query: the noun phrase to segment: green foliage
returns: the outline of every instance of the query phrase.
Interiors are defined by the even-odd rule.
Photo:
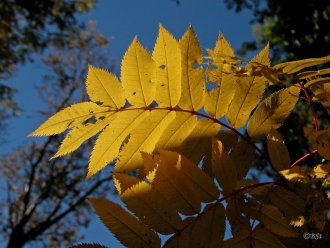
[[[326,215],[330,206],[328,189],[329,183],[329,129],[319,130],[318,121],[313,109],[311,118],[316,130],[305,131],[315,149],[291,165],[289,154],[278,129],[282,126],[299,100],[304,99],[309,107],[313,108],[314,101],[324,101],[314,95],[315,87],[327,85],[326,71],[301,72],[306,68],[328,62],[329,57],[296,61],[270,66],[268,45],[249,62],[236,57],[228,41],[220,34],[214,49],[208,49],[208,56],[203,56],[197,37],[191,26],[178,42],[161,24],[155,47],[152,55],[134,38],[122,61],[120,80],[110,73],[90,66],[86,84],[90,101],[75,104],[53,115],[30,135],[35,136],[56,134],[69,130],[54,158],[76,150],[82,142],[99,133],[90,157],[87,177],[91,177],[110,163],[114,163],[113,176],[119,196],[129,211],[119,205],[104,199],[93,198],[89,199],[103,222],[123,244],[129,247],[160,247],[158,234],[170,236],[163,247],[301,247],[299,242],[304,232],[327,232]],[[259,182],[249,177],[249,172],[255,161],[256,156],[272,166],[277,176],[271,182]],[[304,158],[317,153],[323,160],[316,159],[309,165],[312,169],[298,167]],[[224,241],[226,217],[229,221],[233,237]],[[268,151],[261,150],[254,142],[267,138]],[[247,136],[237,130],[241,127],[247,127]],[[269,88],[275,86],[281,87],[276,92],[270,93]],[[215,85],[213,90],[208,90],[207,83]],[[290,244],[291,240],[297,240],[296,245]],[[225,123],[220,117],[226,118],[229,124]],[[282,85],[283,78],[289,80]]]

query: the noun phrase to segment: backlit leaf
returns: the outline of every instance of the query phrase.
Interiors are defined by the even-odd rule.
[[[181,154],[188,158],[191,162],[198,164],[204,156],[211,158],[211,152],[212,142],[211,137],[217,135],[219,131],[221,126],[219,124],[212,121],[208,119],[202,119],[198,120],[197,124],[185,141],[183,142],[181,146],[175,149],[177,151]]]
[[[174,150],[181,146],[184,141],[189,137],[191,133],[194,129],[198,122],[196,116],[195,116],[190,113],[181,112],[177,112],[176,115],[175,119],[169,124],[160,138],[156,146],[157,149],[172,150]]]
[[[154,79],[156,91],[155,100],[159,106],[172,107],[176,106],[180,100],[181,94],[181,54],[178,43],[172,35],[161,25],[159,25],[159,31],[157,39],[154,50],[152,56],[156,64],[156,70]]]
[[[236,128],[240,128],[244,126],[249,117],[252,110],[256,107],[260,100],[266,87],[266,78],[258,76],[248,76],[246,77],[241,77],[236,80],[236,84],[233,86],[235,92],[231,102],[228,109],[228,113],[226,115],[227,120],[231,124]],[[268,66],[270,64],[269,57],[269,46],[267,45],[260,53],[249,62],[250,64],[254,64],[254,63]]]
[[[175,232],[181,228],[181,220],[178,214],[175,210],[171,203],[167,201],[164,197],[155,190],[148,184],[142,181],[125,191],[121,196],[122,201],[125,203],[129,210],[135,213],[143,222],[149,226],[162,234],[170,234]]]
[[[182,69],[181,82],[181,87],[182,91],[181,98],[179,102],[179,106],[184,109],[195,110],[199,110],[203,106],[205,94],[204,76],[204,72],[202,67],[197,65],[203,63],[202,62],[202,51],[199,44],[197,37],[192,27],[190,26],[179,42],[181,53],[181,65]],[[195,68],[196,64],[198,68]]]
[[[106,112],[110,109],[107,107],[103,107],[96,104],[92,102],[83,102],[81,103],[77,103],[65,108],[52,116],[36,129],[30,136],[48,136],[61,133],[65,131],[66,129],[80,124],[90,118],[98,114],[102,114],[106,115]]]
[[[89,200],[92,204],[94,208],[101,220],[104,224],[118,239],[122,244],[128,247],[160,247],[160,240],[156,233],[148,228],[140,221],[127,212],[119,205],[113,202],[103,199],[90,198]]]
[[[237,78],[233,75],[223,73],[223,65],[231,61],[231,58],[235,56],[234,51],[227,40],[225,38],[222,33],[220,33],[217,40],[214,50],[209,50],[210,56],[212,60],[211,64],[217,68],[212,69],[210,68],[207,69],[207,75],[210,82],[218,82],[218,86],[214,89],[209,92],[206,96],[205,111],[214,117],[219,118],[225,114],[234,95],[234,90],[231,89],[234,85]]]
[[[305,68],[317,65],[323,64],[330,61],[330,56],[324,56],[326,57],[316,58],[311,58],[295,61],[282,63],[275,66],[273,67],[277,69],[282,69],[284,73],[288,73],[288,74],[297,72]]]
[[[118,173],[113,173],[113,177],[114,183],[119,195],[122,195],[126,190],[139,183],[141,180],[135,177],[127,175],[128,174]]]
[[[129,47],[122,61],[121,70],[121,79],[125,94],[126,97],[130,104],[137,106],[147,106],[154,100],[155,94],[155,88],[152,82],[153,75],[155,67],[155,64],[147,50],[139,43],[136,36],[133,41]]]
[[[118,154],[120,148],[125,139],[129,136],[130,132],[137,127],[140,123],[146,119],[149,114],[149,112],[141,110],[134,110],[130,111],[125,111],[116,113],[119,117],[112,121],[105,129],[100,135],[96,142],[91,155],[88,169],[88,173],[87,177],[90,177],[99,171],[116,158]]]
[[[138,126],[133,130],[131,131],[131,135],[128,142],[123,147],[120,153],[119,153],[115,168],[115,172],[128,172],[135,169],[142,167],[142,157],[140,151],[151,153],[154,149],[156,144],[164,131],[169,124],[175,119],[176,113],[172,111],[164,111],[152,111],[149,115],[145,120],[143,124]]]
[[[262,102],[255,111],[250,120],[247,129],[248,133],[251,138],[258,138],[269,133],[270,133],[271,129],[276,129],[280,127],[283,123],[294,107],[298,99],[300,88],[297,86],[293,86],[279,91],[271,95]]]
[[[88,123],[85,125],[80,125],[72,128],[66,136],[64,140],[63,140],[59,149],[56,153],[52,158],[54,158],[68,154],[78,149],[83,142],[94,136],[103,130],[112,120],[110,113],[109,115],[105,116],[105,119],[101,120],[99,120],[95,123]]]
[[[86,89],[91,101],[98,102],[102,102],[103,105],[112,107],[118,109],[122,107],[125,103],[124,93],[121,84],[116,76],[110,73],[105,70],[91,66],[89,66],[87,78],[86,83]]]

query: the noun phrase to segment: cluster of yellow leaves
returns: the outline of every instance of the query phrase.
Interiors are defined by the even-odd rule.
[[[98,134],[89,162],[87,177],[91,177],[110,163],[114,163],[113,176],[118,193],[130,213],[120,205],[105,199],[89,199],[103,222],[123,244],[129,247],[161,247],[159,235],[170,235],[163,247],[286,247],[289,242],[286,238],[297,240],[308,224],[312,223],[319,230],[323,230],[325,202],[322,195],[313,193],[311,187],[294,188],[299,183],[310,185],[310,181],[320,180],[327,185],[329,168],[323,166],[314,168],[313,172],[297,171],[298,166],[288,170],[291,164],[290,156],[278,129],[289,115],[299,98],[301,89],[310,90],[313,94],[312,100],[319,101],[328,107],[329,99],[327,69],[317,71],[299,72],[304,68],[328,62],[330,57],[289,62],[274,66],[270,65],[268,45],[250,61],[244,61],[235,57],[234,51],[221,33],[218,38],[214,49],[207,49],[208,56],[204,57],[196,35],[191,26],[178,42],[161,24],[154,49],[151,54],[134,38],[122,60],[120,78],[100,68],[89,67],[86,86],[90,101],[75,104],[60,111],[44,122],[31,136],[53,135],[68,131],[59,149],[53,158],[68,154],[78,149],[80,144]],[[287,188],[274,183],[259,183],[246,177],[253,163],[257,147],[252,140],[266,138],[269,160],[274,169],[288,181]],[[315,147],[323,158],[329,159],[329,129],[311,132]],[[284,83],[282,89],[270,95],[266,91],[268,84]],[[224,241],[226,217],[231,225],[232,238]],[[246,127],[248,138],[236,129]],[[131,171],[138,172],[138,177],[128,176]],[[321,203],[314,207],[310,207],[315,200]],[[207,88],[208,83],[212,85],[212,89]],[[222,125],[229,130],[221,130]]]
[[[120,82],[116,76],[104,70],[90,66],[86,83],[87,92],[90,98],[90,102],[78,103],[64,109],[50,118],[31,134],[33,136],[57,134],[69,129],[68,133],[59,149],[53,158],[73,152],[86,140],[100,133],[91,155],[88,170],[88,177],[92,176],[108,164],[116,160],[114,172],[127,172],[141,168],[142,164],[141,151],[150,153],[158,149],[174,150],[183,154],[193,161],[198,163],[205,154],[210,146],[210,137],[218,135],[221,125],[216,120],[224,115],[233,127],[239,128],[245,125],[252,111],[260,103],[267,84],[267,79],[262,75],[250,75],[230,73],[226,73],[228,65],[232,67],[234,52],[221,33],[213,50],[209,50],[212,65],[217,68],[206,70],[211,82],[216,83],[216,88],[210,91],[207,90],[203,66],[203,58],[200,45],[191,26],[178,42],[167,30],[160,26],[158,37],[152,55],[135,38],[126,53],[122,61]],[[289,114],[298,99],[300,88],[295,85],[267,97],[259,106],[253,115],[248,126],[248,132],[251,138],[257,138],[268,134],[272,128],[278,128]],[[247,68],[255,64],[270,67],[269,50],[267,45],[260,53],[248,63]],[[208,115],[198,112],[203,107]],[[206,118],[201,119],[197,116]]]

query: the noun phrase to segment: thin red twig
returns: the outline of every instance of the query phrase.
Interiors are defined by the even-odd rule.
[[[306,158],[312,155],[313,154],[317,153],[319,151],[317,150],[313,150],[313,151],[307,154],[300,158],[296,161],[290,166],[290,169],[297,165],[299,163]]]

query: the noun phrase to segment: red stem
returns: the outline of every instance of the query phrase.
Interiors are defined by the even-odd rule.
[[[300,158],[296,161],[290,166],[290,169],[297,165],[297,164],[306,158],[312,155],[313,154],[317,153],[319,151],[317,150],[313,150],[313,151],[307,154]]]

